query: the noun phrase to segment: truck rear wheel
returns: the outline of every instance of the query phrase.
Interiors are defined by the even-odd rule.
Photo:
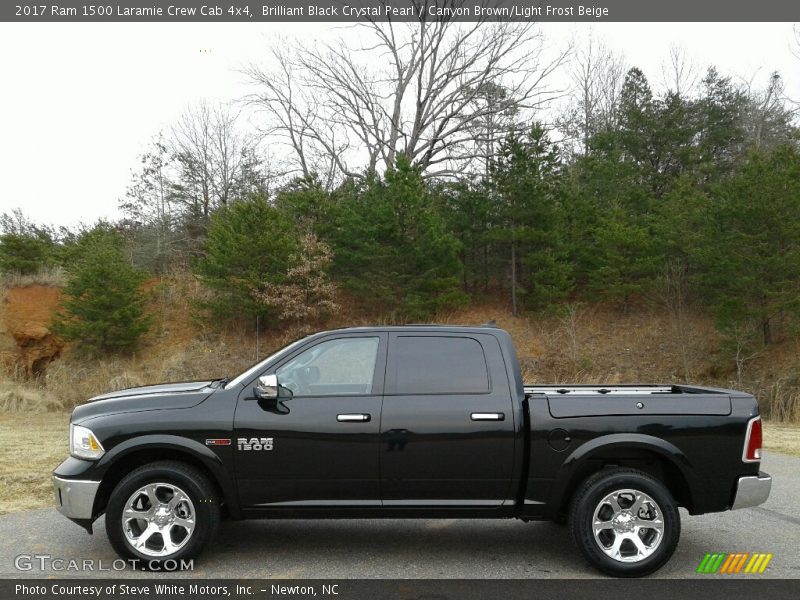
[[[668,490],[661,482],[647,474],[633,469],[614,468],[601,471],[588,479],[576,492],[569,511],[571,535],[584,557],[592,566],[609,575],[620,577],[638,577],[654,572],[665,564],[673,554],[680,536],[680,516],[674,500]]]
[[[220,519],[219,501],[213,485],[200,471],[183,463],[172,461],[164,461],[145,465],[133,471],[121,480],[112,493],[106,511],[106,531],[112,546],[122,558],[139,560],[138,566],[148,569],[178,569],[184,566],[183,562],[196,557],[216,532]]]

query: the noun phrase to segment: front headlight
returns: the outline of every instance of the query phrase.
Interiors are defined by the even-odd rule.
[[[81,459],[96,460],[100,458],[105,452],[102,446],[93,433],[87,428],[70,424],[70,454],[74,457]]]

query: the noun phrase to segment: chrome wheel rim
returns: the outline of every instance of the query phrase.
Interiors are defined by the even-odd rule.
[[[642,561],[652,555],[661,544],[664,532],[663,514],[658,504],[648,495],[638,490],[630,489],[621,489],[608,494],[598,503],[593,514],[592,528],[596,543],[605,554],[616,561],[630,563]]]
[[[162,557],[174,554],[186,545],[191,537],[195,528],[196,520],[194,505],[188,495],[177,486],[167,483],[150,483],[136,490],[129,498],[125,505],[122,518],[122,525],[125,536],[132,548],[144,555],[154,557]]]

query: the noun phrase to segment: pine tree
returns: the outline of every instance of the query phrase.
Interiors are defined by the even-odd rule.
[[[620,93],[620,102],[618,118],[619,126],[619,136],[621,144],[625,151],[625,160],[630,160],[644,167],[649,166],[649,162],[652,138],[650,134],[657,106],[647,79],[642,71],[637,68],[633,68],[628,71]]]
[[[755,154],[737,175],[715,189],[714,201],[707,204],[704,233],[692,254],[701,269],[699,290],[711,305],[720,330],[734,332],[745,322],[756,325],[764,345],[774,342],[773,323],[783,315],[800,312],[800,173],[800,153],[792,147],[784,146],[769,154]]]
[[[704,185],[716,183],[722,177],[730,175],[745,159],[744,147],[745,135],[742,117],[747,105],[747,97],[731,83],[730,78],[721,76],[716,69],[711,67],[702,82],[702,93],[696,104],[698,114],[697,157],[693,166],[697,174],[697,183]]]
[[[29,275],[55,263],[57,257],[58,249],[55,243],[53,230],[49,227],[36,225],[27,218],[20,209],[16,209],[9,214],[5,212],[0,218],[0,229],[3,233],[0,237],[0,273]]]
[[[91,356],[99,356],[106,353],[123,353],[134,349],[142,335],[148,331],[152,320],[145,312],[146,297],[141,287],[146,274],[133,268],[124,255],[120,238],[115,232],[106,226],[101,225],[82,234],[70,254],[70,261],[67,267],[67,279],[61,304],[61,310],[57,315],[54,330],[58,335],[78,343],[80,350]]]
[[[373,176],[363,184],[349,186],[339,191],[329,226],[325,228],[325,235],[332,245],[335,257],[333,271],[347,289],[355,294],[372,310],[380,309],[390,317],[402,320],[424,320],[443,310],[448,310],[463,303],[467,298],[460,288],[462,266],[459,259],[460,245],[437,210],[437,203],[415,167],[401,156],[395,167],[387,172],[383,180]]]
[[[622,90],[618,119],[620,125],[618,130],[600,132],[590,140],[591,152],[573,166],[570,193],[569,219],[572,224],[572,249],[578,275],[591,291],[597,295],[620,300],[623,311],[630,310],[632,296],[644,290],[651,282],[658,269],[659,248],[652,236],[653,208],[656,204],[656,194],[662,190],[664,173],[660,171],[663,157],[654,144],[659,126],[661,105],[654,100],[644,75],[637,69],[630,69]]]
[[[253,298],[252,290],[267,284],[281,284],[285,281],[290,255],[298,249],[298,232],[294,223],[283,213],[272,206],[261,196],[254,196],[246,200],[239,201],[218,210],[212,217],[202,255],[195,263],[194,270],[212,293],[212,298],[200,304],[215,318],[222,319],[260,317],[266,319],[277,315],[277,310]]]
[[[637,219],[619,206],[615,206],[601,213],[595,227],[595,247],[598,258],[598,266],[590,275],[591,287],[601,295],[619,299],[624,313],[630,310],[632,297],[648,287],[656,275],[659,257],[655,243],[650,234],[650,229],[644,221]]]
[[[0,272],[7,274],[16,274],[27,275],[36,273],[50,261],[54,247],[53,241],[41,236],[15,233],[0,234]]]
[[[488,293],[496,275],[505,263],[494,251],[492,237],[492,228],[496,223],[496,205],[493,201],[488,184],[484,179],[476,182],[461,182],[440,184],[433,191],[438,210],[445,222],[447,228],[458,240],[461,246],[460,259],[463,265],[463,291],[470,294]]]
[[[557,148],[552,144],[543,128],[537,125],[532,128],[525,137],[509,136],[501,146],[498,158],[491,170],[492,185],[498,205],[498,227],[494,228],[491,235],[496,242],[507,249],[509,258],[512,312],[517,315],[519,308],[518,296],[524,295],[527,308],[538,308],[564,297],[571,287],[572,283],[564,228],[565,218],[562,201],[561,163]]]

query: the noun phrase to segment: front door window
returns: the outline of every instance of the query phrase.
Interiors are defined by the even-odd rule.
[[[301,353],[277,369],[276,374],[281,385],[291,390],[294,397],[313,396],[349,396],[371,394],[379,343],[379,337],[366,337],[364,338],[343,338],[325,341]]]

